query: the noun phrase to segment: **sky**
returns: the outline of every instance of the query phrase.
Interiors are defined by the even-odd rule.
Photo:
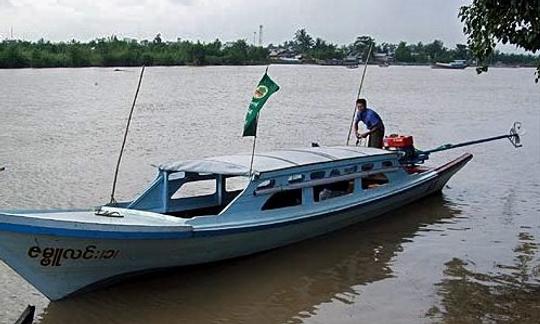
[[[14,39],[35,40],[42,38],[53,41],[68,41],[72,39],[83,41],[114,35],[120,38],[153,39],[159,32],[165,40],[183,39],[209,41],[219,38],[223,41],[242,39],[252,42],[259,25],[263,25],[263,44],[276,44],[292,39],[295,31],[303,27],[312,35],[340,45],[352,43],[357,36],[370,35],[380,42],[396,43],[402,40],[409,42],[430,42],[436,39],[442,40],[448,48],[458,43],[466,43],[462,30],[462,24],[457,16],[459,7],[470,2],[465,0],[285,0],[264,1],[244,0],[0,0],[0,39],[8,38],[12,27]]]

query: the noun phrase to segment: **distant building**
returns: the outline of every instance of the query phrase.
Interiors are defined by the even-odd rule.
[[[343,64],[350,64],[352,65],[361,63],[361,59],[356,55],[354,55],[348,54],[343,60]]]
[[[373,57],[376,63],[387,63],[394,62],[395,58],[393,54],[384,52],[380,53],[375,53],[374,52]]]
[[[296,54],[294,50],[291,48],[272,48],[269,53],[269,57],[271,61],[273,61],[277,63],[302,63],[303,57],[301,54]]]

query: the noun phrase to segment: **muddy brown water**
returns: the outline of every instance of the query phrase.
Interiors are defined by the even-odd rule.
[[[351,323],[368,322],[401,323],[436,322],[537,322],[540,315],[540,87],[534,84],[532,69],[493,69],[479,76],[470,68],[463,71],[432,70],[426,67],[383,67],[369,66],[364,92],[371,106],[383,116],[388,132],[414,134],[417,147],[427,149],[444,144],[506,133],[515,119],[523,122],[527,131],[522,149],[516,150],[505,140],[433,155],[430,165],[437,165],[464,152],[474,153],[474,159],[451,180],[440,196],[433,196],[388,213],[379,219],[283,248],[243,258],[147,276],[58,302],[50,302],[0,261],[0,323],[12,323],[29,303],[37,305],[38,319],[43,323]],[[0,167],[7,167],[0,175],[0,209],[40,209],[96,206],[107,201],[123,128],[137,81],[137,69],[116,72],[109,68],[0,70]],[[151,67],[146,70],[119,179],[118,199],[133,198],[156,174],[151,164],[251,150],[251,138],[240,138],[244,115],[254,87],[265,67]],[[271,66],[269,73],[282,88],[268,102],[261,115],[257,150],[307,146],[313,141],[326,145],[344,144],[361,70],[314,66]]]

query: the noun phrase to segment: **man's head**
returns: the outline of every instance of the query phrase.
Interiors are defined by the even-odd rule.
[[[363,98],[360,98],[356,100],[356,106],[357,110],[361,112],[362,111],[367,108],[367,100]]]

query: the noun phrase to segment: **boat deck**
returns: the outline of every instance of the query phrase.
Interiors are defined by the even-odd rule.
[[[103,207],[100,214],[93,210],[57,210],[30,212],[4,211],[0,211],[0,216],[5,217],[9,217],[20,220],[31,220],[37,225],[41,221],[49,223],[52,222],[58,223],[59,222],[100,225],[135,226],[153,227],[170,226],[174,227],[179,226],[187,226],[184,219],[172,216],[157,213],[120,208],[108,207]]]

